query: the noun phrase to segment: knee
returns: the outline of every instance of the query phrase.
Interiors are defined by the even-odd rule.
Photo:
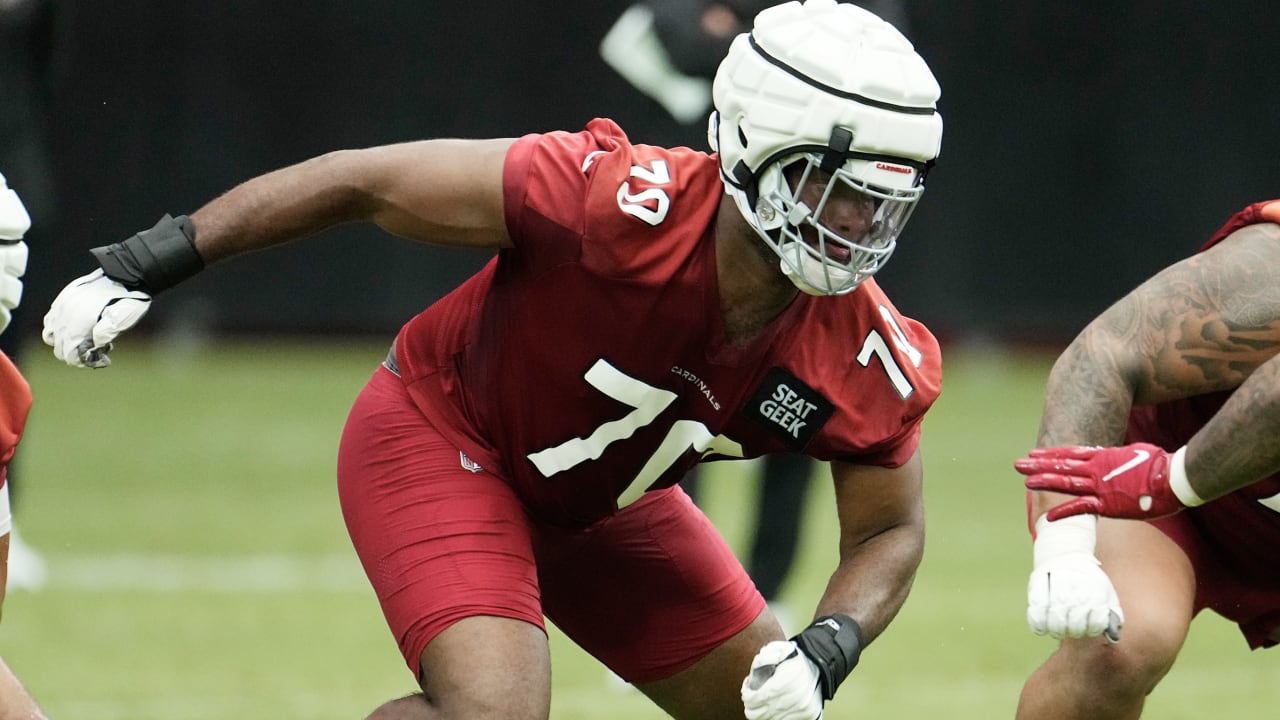
[[[373,711],[365,720],[427,720],[436,716],[425,696],[419,693],[387,702]]]
[[[1096,698],[1121,698],[1139,702],[1149,694],[1171,668],[1181,647],[1184,633],[1172,629],[1146,628],[1125,628],[1118,644],[1095,639],[1064,642],[1056,654],[1059,670],[1066,670],[1082,681],[1076,685],[1084,692]]]
[[[1113,644],[1101,643],[1098,653],[1107,656],[1103,663],[1118,681],[1142,691],[1144,695],[1150,692],[1172,667],[1186,637],[1187,625],[1181,622],[1169,622],[1127,627],[1122,630],[1121,641]]]
[[[498,699],[471,700],[455,698],[445,705],[428,699],[422,692],[387,702],[369,714],[365,720],[441,720],[447,718],[487,718],[498,717],[519,720],[547,720],[548,710],[530,706],[526,701],[518,699],[513,703],[505,703]]]

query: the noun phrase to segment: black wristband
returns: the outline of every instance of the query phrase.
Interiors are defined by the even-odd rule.
[[[132,290],[140,290],[154,295],[196,274],[203,269],[204,263],[194,246],[195,231],[190,219],[184,215],[174,218],[166,214],[153,228],[141,232],[122,242],[90,249],[107,276]]]
[[[831,700],[840,684],[854,668],[858,662],[863,644],[863,636],[860,626],[850,617],[840,613],[819,618],[792,639],[797,645],[818,667],[824,699]]]

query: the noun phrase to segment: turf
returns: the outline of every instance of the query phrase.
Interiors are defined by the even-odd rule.
[[[347,541],[337,506],[333,476],[336,441],[350,401],[386,350],[384,341],[149,342],[131,338],[104,372],[61,368],[40,347],[22,358],[37,399],[17,467],[16,515],[19,531],[49,562],[49,584],[41,592],[12,591],[0,627],[0,650],[53,718],[205,720],[215,718],[360,718],[383,700],[414,690]],[[908,605],[828,708],[827,718],[945,718],[961,720],[1011,717],[1022,680],[1051,649],[1050,641],[1030,635],[1023,620],[1023,591],[1030,558],[1019,482],[1010,462],[1034,440],[1047,355],[956,351],[948,353],[943,397],[926,421],[924,447],[930,542]],[[1274,656],[1249,652],[1233,626],[1211,615],[1197,621],[1183,657],[1150,700],[1147,717],[1190,720],[1226,710],[1235,718],[1272,718],[1280,702]],[[664,717],[639,694],[612,684],[601,666],[553,632],[553,717],[627,720]],[[798,617],[808,612],[836,556],[830,484],[822,480],[811,495],[798,565],[784,590],[784,601]],[[756,490],[753,464],[717,464],[705,475],[704,506],[736,547],[745,547]]]

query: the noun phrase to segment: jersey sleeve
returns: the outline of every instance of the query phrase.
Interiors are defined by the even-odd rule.
[[[595,164],[599,158],[627,147],[627,141],[621,130],[609,120],[594,120],[584,131],[573,133],[561,131],[523,136],[509,149],[504,169],[504,195],[505,215],[510,237],[518,249],[525,249],[531,243],[540,244],[539,252],[577,252],[574,247],[586,232],[590,188]]]
[[[872,383],[871,387],[849,388],[857,399],[853,415],[867,444],[856,456],[847,459],[863,464],[897,467],[907,462],[918,448],[921,439],[923,419],[941,393],[942,365],[940,346],[931,332],[921,323],[900,313],[872,280],[859,289],[865,292],[869,301],[866,312],[871,318],[870,326],[857,350],[854,366],[865,372],[856,373]]]
[[[598,276],[635,279],[665,277],[708,230],[723,192],[716,167],[707,155],[690,150],[631,144],[621,129],[609,119],[595,119],[581,133],[556,132],[522,137],[509,150],[504,171],[505,218],[516,253],[534,270],[565,262],[578,262]]]
[[[905,399],[901,417],[902,429],[889,438],[881,452],[883,465],[893,467],[903,464],[913,455],[919,445],[924,417],[941,393],[942,366],[941,351],[937,340],[923,324],[911,318],[894,314],[892,322],[886,318],[887,332],[891,334],[888,344],[892,346],[910,386],[910,396]],[[901,330],[901,338],[893,338]]]
[[[1280,200],[1270,200],[1253,203],[1234,215],[1200,247],[1200,252],[1207,250],[1220,242],[1237,230],[1249,225],[1267,222],[1280,224]]]

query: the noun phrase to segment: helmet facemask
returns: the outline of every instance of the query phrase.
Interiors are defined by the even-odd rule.
[[[836,295],[849,293],[886,263],[923,190],[923,172],[917,163],[891,158],[853,157],[841,161],[848,153],[836,153],[827,148],[790,153],[765,164],[752,192],[742,193],[751,207],[749,223],[780,259],[780,270],[801,290],[812,295]],[[868,174],[876,168],[890,167],[917,178],[914,186],[893,187],[868,181]]]

